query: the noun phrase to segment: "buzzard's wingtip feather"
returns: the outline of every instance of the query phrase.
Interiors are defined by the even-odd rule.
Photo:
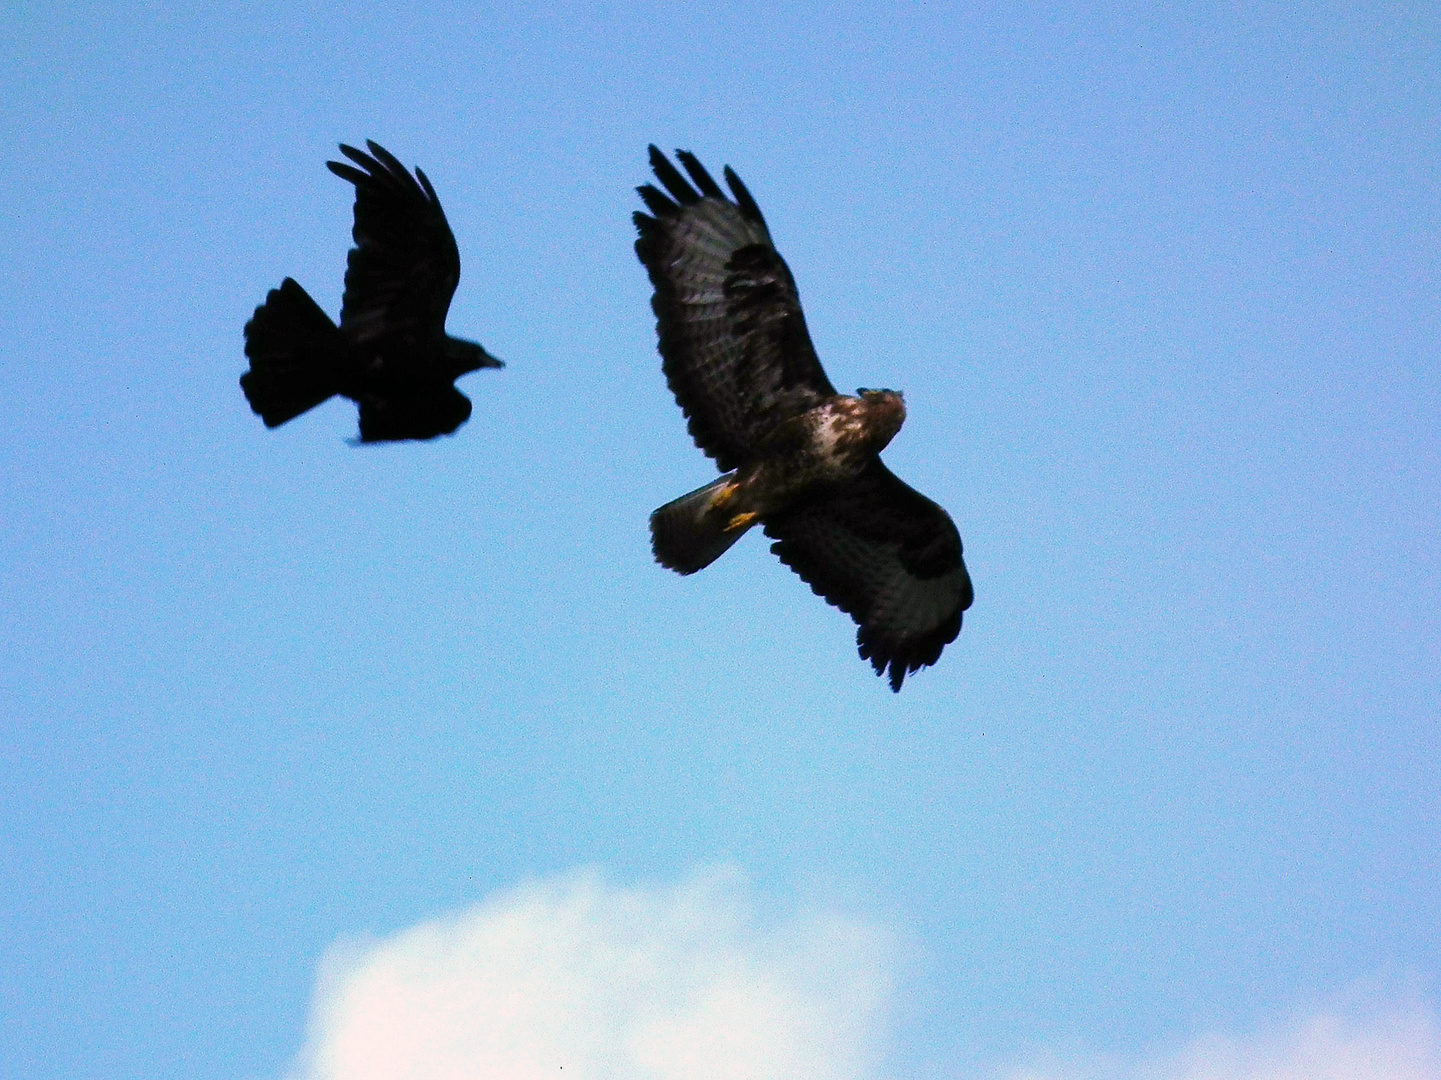
[[[692,205],[702,200],[700,195],[674,165],[659,151],[652,147],[651,166],[657,178],[679,205]]]
[[[676,157],[685,168],[690,177],[699,188],[703,196],[717,199],[725,200],[726,196],[709,172],[692,152],[677,149]]]
[[[679,209],[678,205],[652,185],[647,184],[640,186],[636,189],[646,206],[657,219],[663,217],[674,215]]]
[[[765,227],[765,220],[755,200],[744,183],[728,164],[724,169],[723,174],[732,191],[736,204],[746,216]]]

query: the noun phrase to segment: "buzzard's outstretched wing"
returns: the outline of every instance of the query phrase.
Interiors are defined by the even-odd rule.
[[[655,287],[652,305],[658,320],[659,347],[667,380],[689,421],[689,429],[696,442],[724,471],[737,467],[775,422],[810,408],[835,391],[821,367],[808,334],[792,275],[773,245],[761,213],[743,183],[728,166],[723,173],[732,193],[728,196],[692,154],[678,150],[676,156],[689,175],[689,181],[652,145],[649,162],[665,192],[650,184],[637,189],[650,212],[633,215],[639,234],[635,248]]]
[[[764,531],[776,541],[771,550],[829,602],[850,614],[860,627],[857,640],[861,657],[869,660],[879,675],[888,672],[892,689],[898,691],[906,675],[936,661],[945,646],[956,638],[973,594],[957,530],[945,510],[898,479],[877,459],[851,484],[767,519]]]
[[[442,337],[446,315],[461,274],[458,248],[432,184],[418,167],[413,177],[395,157],[373,141],[368,141],[369,155],[342,143],[339,149],[361,168],[333,161],[327,163],[332,172],[356,185],[353,234],[355,247],[349,252],[340,326],[350,340],[358,344],[382,344],[388,337],[418,344]]]

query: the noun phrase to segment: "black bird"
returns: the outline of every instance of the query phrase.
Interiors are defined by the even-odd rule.
[[[946,511],[892,474],[878,457],[906,419],[903,397],[892,390],[860,390],[855,397],[836,393],[813,348],[791,272],[775,248],[760,210],[739,177],[726,167],[729,196],[691,153],[676,152],[687,178],[653,145],[649,159],[658,184],[637,189],[650,214],[636,212],[636,252],[650,275],[664,372],[698,446],[725,472],[720,478],[657,509],[651,516],[653,550],[658,562],[682,574],[694,573],[716,559],[756,523],[775,541],[771,550],[828,601],[855,619],[859,652],[898,692],[907,674],[934,663],[958,634],[973,595],[958,531]]]
[[[459,250],[432,184],[418,167],[412,176],[394,156],[371,140],[368,154],[341,143],[340,151],[358,166],[329,160],[329,170],[355,185],[353,247],[349,253],[339,328],[293,278],[271,291],[243,330],[250,369],[239,380],[253,411],[272,429],[338,394],[358,403],[360,443],[421,439],[452,433],[471,416],[472,402],[453,385],[458,377],[481,368],[504,366],[475,342],[448,336],[443,325],[460,276]]]

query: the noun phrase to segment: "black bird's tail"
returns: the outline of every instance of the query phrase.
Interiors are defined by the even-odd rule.
[[[318,405],[339,391],[349,346],[342,332],[296,281],[287,277],[277,289],[271,290],[244,329],[245,351],[251,367],[239,380],[251,407],[271,429]]]
[[[707,566],[732,546],[756,520],[753,515],[738,515],[731,512],[730,497],[735,473],[730,473],[659,508],[650,515],[653,554],[659,563],[682,574],[691,574]]]

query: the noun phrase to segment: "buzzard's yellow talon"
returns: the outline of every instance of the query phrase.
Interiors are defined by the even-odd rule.
[[[759,514],[752,512],[744,512],[731,518],[724,528],[724,532],[733,532],[747,527],[753,524],[759,518]]]
[[[722,488],[712,499],[711,510],[722,510],[733,501],[739,489],[739,485],[732,483]]]

